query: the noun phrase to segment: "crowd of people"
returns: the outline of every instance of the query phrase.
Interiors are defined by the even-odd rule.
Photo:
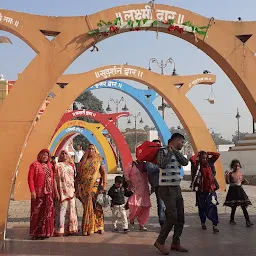
[[[114,183],[107,192],[106,173],[102,158],[94,145],[90,143],[83,155],[79,154],[80,161],[74,164],[67,151],[63,150],[59,153],[58,162],[52,161],[50,152],[46,149],[41,150],[38,155],[37,160],[30,165],[28,177],[28,182],[31,194],[31,206],[30,235],[35,239],[43,239],[53,236],[65,236],[78,233],[79,229],[76,204],[76,197],[83,204],[83,213],[81,229],[83,235],[88,236],[95,233],[104,234],[104,207],[109,204],[112,210],[113,228],[114,233],[118,231],[118,216],[121,217],[122,230],[126,233],[135,228],[135,221],[139,222],[139,231],[147,231],[146,225],[149,219],[151,205],[150,194],[155,192],[157,204],[159,221],[161,228],[160,233],[154,245],[163,255],[169,255],[169,250],[164,243],[173,227],[174,228],[171,250],[185,252],[189,251],[181,245],[180,239],[185,221],[184,204],[180,185],[181,179],[180,172],[181,168],[191,162],[191,188],[195,191],[197,207],[202,229],[207,230],[206,221],[207,217],[212,223],[213,233],[219,233],[218,225],[219,221],[217,208],[218,204],[217,192],[219,185],[215,177],[216,173],[214,163],[219,159],[219,153],[201,151],[188,159],[180,153],[185,141],[184,135],[175,132],[169,140],[167,147],[161,147],[161,142],[157,140],[152,141],[160,147],[154,158],[147,162],[136,159],[129,167],[123,170],[123,176],[116,176]],[[231,207],[230,224],[236,225],[234,218],[237,207],[241,205],[246,221],[246,227],[252,226],[246,207],[252,204],[241,185],[249,183],[243,177],[239,160],[234,159],[230,166],[231,170],[225,173],[226,183],[230,184],[224,205]],[[98,200],[99,195],[104,195],[105,206]]]

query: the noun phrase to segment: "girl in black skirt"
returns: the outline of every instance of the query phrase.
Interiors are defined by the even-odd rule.
[[[230,224],[231,224],[235,225],[236,223],[234,220],[235,213],[237,206],[241,206],[244,216],[246,220],[246,227],[250,227],[254,224],[250,222],[249,216],[246,207],[252,204],[251,203],[247,195],[242,187],[242,184],[249,184],[249,183],[245,178],[244,180],[240,169],[241,165],[239,160],[234,159],[231,163],[230,167],[232,171],[230,172],[227,171],[225,174],[227,184],[230,184],[229,188],[224,205],[227,206],[231,207],[232,211],[231,209]]]

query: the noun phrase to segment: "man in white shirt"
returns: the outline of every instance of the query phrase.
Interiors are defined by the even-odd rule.
[[[77,150],[74,149],[73,144],[72,142],[71,147],[72,145],[72,149],[74,152],[75,159],[74,160],[76,169],[77,171],[78,165],[79,163],[84,154],[84,150],[83,152],[82,147],[81,145],[77,145]]]

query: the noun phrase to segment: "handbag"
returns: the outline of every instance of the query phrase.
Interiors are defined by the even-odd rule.
[[[111,197],[109,196],[105,193],[102,193],[98,195],[96,200],[96,204],[98,204],[104,208],[105,208],[111,205]]]

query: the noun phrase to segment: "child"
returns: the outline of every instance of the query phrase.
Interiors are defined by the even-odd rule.
[[[232,211],[231,212],[230,220],[230,224],[235,225],[237,224],[234,220],[235,213],[237,206],[241,206],[244,216],[246,220],[246,227],[250,227],[254,224],[250,222],[249,216],[246,207],[252,204],[251,203],[247,195],[242,187],[242,184],[249,184],[249,182],[243,178],[240,168],[241,168],[241,165],[239,160],[233,159],[229,167],[233,170],[230,172],[227,171],[225,174],[227,184],[230,184],[229,188],[224,205],[227,206],[231,207]]]
[[[117,226],[118,215],[120,214],[121,215],[122,225],[123,230],[125,233],[129,232],[128,225],[128,221],[126,212],[125,207],[125,196],[129,198],[132,194],[132,192],[127,190],[123,186],[123,178],[120,176],[116,176],[115,179],[115,184],[109,189],[108,194],[112,199],[112,203],[111,203],[113,223],[114,228],[113,231],[116,232],[118,231]]]

